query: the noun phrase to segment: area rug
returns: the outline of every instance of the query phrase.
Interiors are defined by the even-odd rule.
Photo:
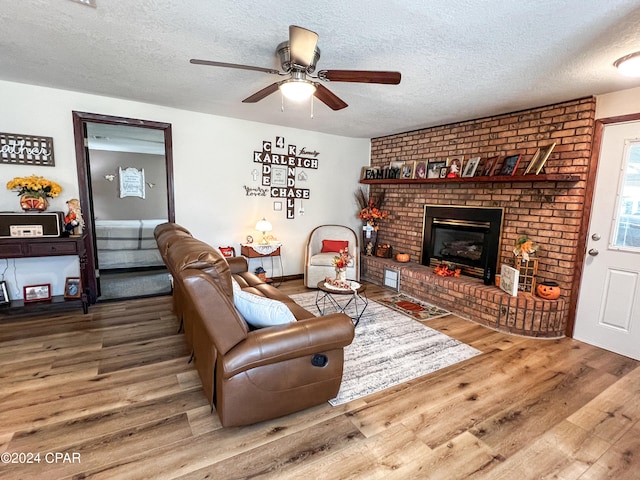
[[[460,362],[479,354],[478,350],[424,325],[419,322],[376,302],[370,301],[355,331],[355,337],[351,345],[345,347],[344,373],[338,396],[328,402],[332,405],[337,406],[380,391]],[[317,314],[315,303],[316,293],[304,293],[290,296],[294,301],[312,313]],[[354,314],[347,310],[347,314]]]
[[[419,300],[407,295],[400,293],[377,300],[382,304],[399,312],[422,321],[433,319],[448,315],[451,313],[441,308]]]

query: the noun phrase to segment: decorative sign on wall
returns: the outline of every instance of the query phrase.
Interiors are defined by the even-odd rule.
[[[276,137],[275,142],[262,141],[262,151],[254,151],[253,162],[262,164],[262,186],[269,188],[269,195],[273,198],[281,198],[286,201],[286,219],[293,219],[295,215],[295,199],[310,199],[310,190],[296,187],[296,169],[318,169],[319,163],[317,158],[320,152],[314,151],[308,151],[303,147],[299,152],[295,145],[286,145],[284,137]],[[307,180],[307,174],[297,178]]]
[[[44,166],[55,166],[53,150],[53,138],[49,137],[18,134],[4,133],[0,132],[0,163],[21,165]]]
[[[125,168],[119,167],[120,191],[120,198],[135,196],[144,199],[145,197],[145,184],[144,169],[137,169],[133,167]]]

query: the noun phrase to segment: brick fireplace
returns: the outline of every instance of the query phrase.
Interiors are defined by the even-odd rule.
[[[369,186],[374,196],[385,190],[385,207],[390,216],[380,224],[377,241],[391,244],[396,252],[408,252],[413,262],[405,266],[389,260],[389,267],[406,269],[402,291],[437,304],[438,299],[445,296],[454,298],[440,305],[473,320],[497,328],[512,324],[507,330],[538,336],[559,336],[565,331],[572,297],[574,271],[581,267],[582,257],[577,251],[583,211],[588,202],[586,185],[595,120],[595,99],[590,97],[523,111],[371,139],[371,166],[387,166],[391,161],[444,160],[448,157],[469,157],[522,154],[521,171],[538,148],[556,141],[556,145],[545,167],[547,174],[573,174],[577,181],[539,181],[531,175],[531,181],[465,182],[398,183],[380,181]],[[428,267],[420,265],[423,254],[424,205],[463,205],[469,207],[502,208],[504,213],[497,264],[512,262],[512,247],[520,235],[526,234],[540,245],[537,281],[557,281],[564,295],[553,304],[523,292],[514,300],[493,286],[485,286],[480,279],[454,279],[439,281]],[[504,319],[504,305],[519,305],[518,311],[540,317],[537,328],[544,324],[544,332],[528,330],[536,321]],[[362,265],[365,278],[382,283],[382,259],[363,257]],[[553,313],[553,318],[542,318],[538,309]]]

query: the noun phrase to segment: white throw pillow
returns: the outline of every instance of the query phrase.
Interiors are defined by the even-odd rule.
[[[280,301],[271,299],[243,291],[234,279],[233,281],[234,293],[233,291],[234,304],[236,308],[246,321],[251,325],[258,328],[291,323],[296,321],[295,317],[285,304]]]

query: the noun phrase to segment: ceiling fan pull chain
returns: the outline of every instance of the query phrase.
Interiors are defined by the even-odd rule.
[[[312,94],[311,99],[311,105],[310,107],[311,111],[310,118],[313,119],[314,117],[314,113],[313,109],[314,105],[314,97]]]
[[[281,92],[281,112],[284,112],[284,96]]]

